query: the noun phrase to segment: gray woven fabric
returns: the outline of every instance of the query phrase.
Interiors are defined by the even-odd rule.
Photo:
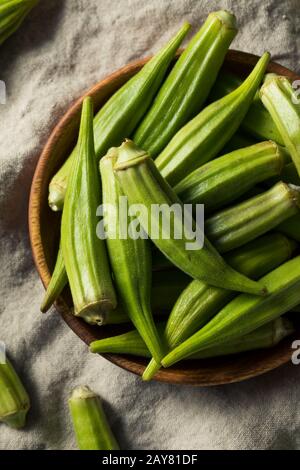
[[[7,105],[1,105],[0,144],[0,234],[1,238],[0,339],[5,341],[31,395],[32,405],[26,430],[17,432],[0,425],[0,449],[76,449],[67,408],[67,395],[75,385],[87,383],[103,397],[114,430],[122,449],[300,449],[300,387],[300,367],[290,365],[261,377],[243,383],[207,389],[195,389],[156,383],[144,384],[136,377],[119,369],[102,358],[89,354],[86,347],[68,328],[55,312],[43,317],[38,311],[43,289],[32,262],[27,230],[27,209],[30,184],[39,154],[52,128],[72,101],[99,79],[130,61],[156,51],[178,28],[184,19],[191,21],[195,31],[210,10],[223,8],[232,9],[238,17],[240,32],[234,43],[235,48],[259,54],[269,49],[274,59],[299,72],[300,47],[299,42],[300,13],[298,0],[256,0],[224,1],[190,0],[47,0],[40,3],[32,12],[17,33],[0,48],[0,78],[7,83]]]

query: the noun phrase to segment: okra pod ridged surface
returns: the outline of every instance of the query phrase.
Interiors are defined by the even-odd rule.
[[[241,337],[233,339],[229,342],[202,350],[185,359],[191,360],[230,355],[253,350],[269,348],[273,347],[278,344],[281,340],[290,335],[295,331],[292,322],[286,318],[281,317],[264,325],[250,333]],[[90,352],[95,353],[104,354],[108,353],[133,355],[147,358],[152,357],[146,345],[136,329],[123,334],[92,342],[90,345]],[[157,329],[163,331],[164,324],[159,324]]]
[[[284,164],[288,158],[285,152],[281,151],[280,147],[275,143],[271,141],[267,141],[237,150],[211,161],[197,169],[176,185],[174,189],[182,201],[186,203],[201,203],[205,205],[205,212],[214,210],[236,199],[257,184],[270,177],[281,174]]]
[[[264,140],[272,140],[283,146],[284,142],[276,125],[272,118],[261,102],[259,92],[257,92],[252,103],[251,104],[247,113],[241,124],[241,129],[255,137]],[[214,101],[221,98],[227,94],[235,90],[242,83],[242,79],[239,77],[230,73],[221,70],[217,79],[212,89],[212,91],[209,97],[209,101]]]
[[[157,317],[165,317],[171,310],[178,297],[191,281],[191,278],[181,271],[174,269],[166,271],[158,272],[153,272],[152,277],[151,302],[152,313]],[[107,316],[103,323],[104,324],[115,324],[128,323],[130,320],[124,309],[119,302],[117,308],[111,311]]]
[[[113,168],[118,156],[118,149],[112,148],[105,157],[100,160],[100,167],[103,190],[103,201],[107,208],[104,214],[104,222],[107,229],[107,245],[117,291],[120,298],[122,307],[141,335],[153,355],[158,360],[163,356],[163,348],[153,320],[151,305],[151,250],[149,240],[141,238],[134,239],[129,233],[132,220],[127,214],[123,215],[119,207],[120,199],[124,195],[114,172]],[[127,236],[122,236],[125,230],[128,231]]]
[[[283,264],[262,278],[260,279],[267,287],[269,295],[263,298],[242,294],[238,296],[226,305],[212,320],[196,333],[187,340],[171,351],[162,361],[163,367],[168,367],[176,362],[183,359],[208,347],[231,341],[235,338],[242,336],[277,318],[287,312],[300,303],[300,257],[298,256]]]
[[[122,140],[130,135],[144,115],[151,103],[164,78],[166,72],[177,50],[188,31],[191,26],[185,22],[178,32],[159,53],[158,53],[142,68],[143,69],[122,86],[105,104],[96,115],[94,119],[95,151],[98,159],[105,155],[109,148],[121,144]],[[52,209],[56,211],[62,209],[69,176],[71,170],[76,149],[74,149],[72,153],[58,172],[51,180],[49,188],[49,204]]]
[[[193,280],[179,296],[169,316],[164,334],[164,338],[167,348],[171,350],[186,340],[207,323],[222,308],[236,295],[235,293],[219,288],[209,286],[201,281]],[[227,258],[227,262],[233,267],[244,274],[257,279],[277,267],[281,264],[289,259],[296,247],[296,243],[279,234],[268,234],[228,254]],[[153,358],[143,374],[143,380],[150,380],[155,374],[159,370],[160,366]]]
[[[7,358],[4,364],[0,363],[0,420],[9,426],[18,429],[24,427],[27,413],[30,407],[30,399],[21,381],[14,368]]]
[[[224,253],[240,246],[250,241],[274,228],[282,222],[295,214],[299,214],[300,200],[300,187],[289,185],[279,182],[269,190],[232,207],[223,210],[208,218],[205,223],[205,228],[206,234],[219,252]]]
[[[206,107],[194,118],[178,131],[164,150],[157,158],[155,162],[163,177],[173,186],[175,185],[194,170],[215,157],[237,130],[249,107],[264,75],[269,59],[269,54],[265,53],[258,62],[253,70],[241,86],[231,93]]]
[[[218,11],[209,14],[203,26],[195,35],[179,58],[172,70],[160,89],[152,106],[135,133],[133,139],[138,146],[148,151],[153,158],[157,156],[169,142],[174,135],[182,126],[199,112],[216,78],[218,72],[223,62],[226,53],[237,32],[235,16],[227,11]]]
[[[94,393],[88,386],[78,386],[73,391],[69,400],[69,408],[78,445],[80,450],[119,450],[119,447],[115,438],[111,430],[104,412],[99,396]]]
[[[264,105],[270,114],[278,129],[285,145],[291,156],[300,176],[300,116],[299,103],[295,102],[297,97],[295,96],[294,91],[290,82],[286,77],[271,74],[266,76],[263,86],[261,87],[260,94],[261,99]]]
[[[96,232],[97,224],[96,212],[101,200],[100,178],[98,173],[94,148],[93,129],[93,109],[92,100],[88,96],[83,103],[80,130],[76,154],[71,171],[62,218],[61,229],[61,243],[63,257],[74,304],[74,314],[81,317],[90,324],[101,324],[105,315],[116,306],[116,297],[112,283],[106,248],[104,240],[99,239]]]
[[[227,289],[264,295],[264,286],[251,280],[234,270],[228,265],[204,236],[197,224],[199,238],[194,241],[196,249],[188,250],[187,245],[195,235],[186,220],[182,219],[182,204],[172,189],[160,174],[153,161],[148,154],[141,150],[131,141],[125,141],[119,149],[118,161],[114,168],[124,193],[127,197],[130,205],[137,204],[141,205],[146,209],[139,212],[138,218],[145,232],[150,236],[157,247],[180,269],[185,272],[193,278],[200,279],[212,285],[221,286]],[[162,210],[166,222],[169,215],[169,232],[167,234],[159,216],[150,217],[153,207]],[[170,214],[170,208],[175,204],[176,209]],[[200,236],[204,241],[203,247],[199,241]],[[185,218],[190,218],[193,223],[189,212]],[[178,231],[182,232],[178,237]]]
[[[43,313],[47,312],[52,305],[59,296],[68,282],[68,279],[63,258],[61,245],[59,249],[55,266],[48,286],[41,306],[41,310]]]

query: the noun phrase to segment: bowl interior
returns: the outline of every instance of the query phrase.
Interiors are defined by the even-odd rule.
[[[55,262],[58,247],[60,220],[60,214],[52,212],[48,205],[48,186],[52,177],[65,160],[74,146],[78,132],[82,99],[87,95],[93,96],[95,111],[99,110],[106,100],[132,76],[139,71],[148,58],[127,65],[100,82],[72,105],[54,129],[39,159],[32,184],[29,209],[29,225],[33,256],[38,271],[44,286],[48,285]],[[184,362],[167,369],[161,369],[154,379],[161,381],[179,384],[188,384],[200,386],[214,385],[240,381],[264,373],[290,361],[291,355],[291,342],[299,335],[300,327],[298,323],[295,335],[286,339],[273,348],[266,350],[254,351],[226,357]],[[66,289],[56,303],[56,308],[70,328],[84,341],[88,344],[92,341],[126,331],[131,326],[114,326],[95,327],[88,325],[82,320],[73,316],[71,312],[71,300],[69,291]],[[256,55],[230,50],[226,57],[224,68],[242,76],[248,75],[259,58]],[[148,361],[144,359],[126,355],[106,354],[106,358],[117,365],[136,374],[141,375]],[[300,79],[294,73],[278,64],[271,62],[268,67],[268,71],[287,76],[292,79]]]

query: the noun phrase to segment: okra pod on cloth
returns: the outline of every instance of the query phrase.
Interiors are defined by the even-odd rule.
[[[9,426],[16,429],[24,427],[27,413],[28,413],[30,406],[30,399],[21,381],[14,368],[7,358],[5,363],[0,363],[0,420]]]
[[[177,131],[199,112],[215,80],[219,70],[224,60],[225,55],[231,43],[237,32],[235,16],[227,11],[218,11],[209,14],[203,26],[195,35],[181,55],[160,89],[153,104],[135,133],[133,139],[136,144],[149,152],[153,159],[161,152]]]
[[[236,199],[257,184],[275,175],[280,175],[284,165],[289,159],[288,155],[275,143],[270,141],[260,143],[234,151],[205,164],[190,174],[175,186],[174,190],[182,201],[186,203],[201,203],[205,205],[205,212],[211,211],[221,207]]]
[[[32,8],[37,4],[39,0],[2,0],[0,3],[0,44],[1,44],[18,29],[21,24]]]
[[[255,137],[264,140],[272,140],[281,145],[285,145],[278,128],[270,115],[263,105],[258,92],[257,92],[250,106],[248,111],[241,124],[241,129]],[[234,90],[241,85],[242,79],[234,74],[221,70],[213,87],[208,100],[211,102],[221,98]]]
[[[92,391],[88,386],[78,386],[73,391],[69,400],[69,408],[78,446],[80,450],[119,450],[118,444],[112,432],[107,420],[99,396]]]
[[[178,131],[167,146],[157,158],[155,162],[163,177],[173,186],[175,185],[194,170],[215,157],[237,130],[247,111],[260,84],[265,72],[270,56],[268,53],[264,53],[253,70],[244,82],[235,90],[231,93],[206,107],[194,118]]]
[[[68,279],[63,258],[62,249],[60,245],[55,266],[49,283],[41,306],[40,308],[43,313],[47,312],[55,301],[59,296],[68,282]]]
[[[164,334],[164,339],[168,350],[171,350],[186,340],[202,327],[222,308],[236,295],[235,293],[221,288],[212,287],[200,281],[193,280],[179,296],[169,316]],[[243,247],[235,250],[228,254],[226,260],[230,265],[244,274],[257,279],[279,266],[290,258],[296,247],[296,243],[288,239],[283,235],[274,233],[266,235],[249,243]],[[161,367],[153,358],[143,373],[143,380],[150,380]]]
[[[241,337],[233,339],[229,342],[202,350],[195,354],[186,358],[191,360],[230,355],[253,350],[270,348],[276,345],[283,339],[292,334],[295,330],[292,322],[286,318],[280,317]],[[146,345],[136,329],[123,334],[95,341],[90,344],[90,352],[95,353],[104,354],[108,353],[119,354],[125,354],[149,358],[151,355]],[[157,329],[163,331],[164,324],[159,324]]]
[[[81,122],[76,154],[72,166],[61,223],[61,242],[63,258],[74,304],[74,314],[81,317],[90,324],[101,324],[107,312],[116,307],[116,297],[112,283],[106,250],[105,241],[98,238],[96,231],[97,223],[96,212],[101,200],[100,181],[94,149],[93,128],[93,107],[91,97],[86,97],[83,103]]]
[[[103,193],[103,202],[106,207],[103,218],[107,231],[107,246],[117,292],[120,299],[120,304],[143,338],[154,357],[159,361],[163,355],[163,347],[154,322],[151,307],[151,276],[152,272],[151,257],[151,249],[149,240],[142,238],[136,238],[125,232],[129,229],[132,219],[127,213],[123,214],[120,208],[120,199],[124,195],[115,174],[113,169],[118,157],[119,149],[111,148],[107,155],[100,162]]]
[[[131,134],[148,109],[164,78],[167,70],[177,50],[188,31],[191,26],[185,22],[178,32],[161,51],[156,54],[138,73],[121,87],[104,105],[96,115],[94,119],[95,151],[98,159],[105,155],[110,147],[121,144],[122,140]],[[49,188],[49,205],[55,212],[62,209],[69,176],[71,170],[76,149],[74,149],[72,153],[58,172],[52,179]]]
[[[256,282],[237,272],[226,263],[204,235],[199,225],[195,224],[189,211],[184,211],[182,204],[174,191],[163,178],[149,155],[138,147],[131,141],[127,140],[119,147],[117,163],[114,168],[123,191],[128,199],[129,205],[138,205],[143,208],[137,215],[141,226],[158,248],[173,264],[193,278],[205,281],[209,284],[222,287],[226,289],[252,293],[262,295],[266,293],[262,284]],[[188,249],[192,239],[194,240],[193,251]],[[157,215],[151,213],[154,209],[158,210]],[[195,232],[190,228],[194,223]]]
[[[283,264],[260,279],[267,287],[269,295],[265,297],[251,296],[246,294],[242,294],[238,296],[230,302],[208,323],[201,329],[187,340],[171,351],[162,361],[163,367],[168,367],[181,360],[204,349],[228,342],[244,335],[277,318],[287,312],[300,303],[300,255]]]
[[[260,194],[229,208],[220,211],[207,219],[205,223],[205,230],[208,237],[220,253],[225,253],[246,243],[252,240],[274,228],[282,222],[296,214],[299,214],[300,200],[300,187],[279,182],[270,189]]]
[[[295,91],[290,82],[286,77],[273,74],[267,74],[263,85],[260,90],[260,96],[262,101],[275,123],[281,135],[283,142],[290,154],[300,176],[300,106],[299,99],[295,95]]]

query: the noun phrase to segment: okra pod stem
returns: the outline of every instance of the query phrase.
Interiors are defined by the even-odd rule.
[[[41,310],[43,313],[47,312],[52,305],[59,296],[68,282],[68,279],[63,258],[61,245],[59,249],[55,266],[49,283],[41,306]]]
[[[266,324],[246,335],[234,339],[227,343],[222,344],[202,350],[195,354],[185,359],[192,360],[231,355],[253,350],[270,348],[275,346],[284,338],[292,334],[295,330],[292,322],[286,318],[280,317],[273,321]],[[109,353],[118,354],[125,354],[149,358],[151,355],[146,345],[136,329],[123,334],[95,341],[90,344],[90,351],[93,353],[105,354]],[[164,324],[158,324],[158,331],[163,330]]]
[[[122,140],[132,134],[137,125],[142,118],[149,107],[161,84],[165,76],[167,70],[177,50],[188,31],[191,26],[185,22],[178,32],[142,69],[142,70],[122,86],[104,105],[97,114],[94,119],[95,152],[98,160],[105,155],[109,148],[121,144]],[[61,210],[63,206],[69,175],[73,165],[74,155],[77,153],[75,148],[72,153],[58,172],[51,180],[49,188],[49,205],[55,211]]]
[[[215,80],[229,46],[237,32],[235,16],[227,11],[218,11],[209,14],[204,24],[190,42],[185,50],[181,55],[160,89],[152,106],[139,126],[133,137],[134,142],[140,147],[148,151],[153,158],[161,152],[177,131],[199,112]]]
[[[120,209],[120,200],[124,195],[117,179],[114,174],[113,168],[118,156],[118,149],[112,148],[105,157],[100,160],[100,167],[103,190],[103,201],[106,208],[104,215],[104,223],[107,229],[107,246],[116,286],[121,302],[122,307],[141,335],[154,357],[159,361],[163,354],[163,348],[153,320],[151,305],[151,250],[149,240],[141,238],[136,239],[130,235],[123,237],[120,231],[128,228],[133,220],[127,214],[123,215]],[[125,221],[126,226],[121,228]]]
[[[119,149],[117,164],[114,167],[124,194],[128,197],[129,205],[138,204],[146,209],[139,211],[138,218],[142,227],[155,244],[174,265],[195,279],[200,279],[212,285],[221,286],[226,289],[248,292],[263,295],[265,291],[262,285],[251,280],[229,267],[202,233],[204,244],[200,247],[199,238],[196,242],[196,246],[192,254],[187,248],[188,244],[193,237],[186,224],[182,219],[182,205],[175,193],[163,178],[148,154],[141,150],[133,142],[126,140]],[[163,214],[165,218],[166,223],[169,215],[169,232],[167,236],[160,216],[150,217],[153,207],[165,210]],[[172,218],[170,214],[170,209],[173,205]],[[173,210],[175,205],[178,210]],[[177,236],[180,228],[180,236]]]
[[[257,92],[252,103],[251,104],[247,113],[241,124],[242,130],[257,138],[264,140],[272,140],[283,146],[284,142],[276,125],[272,118],[261,102],[259,92]],[[209,96],[209,101],[212,102],[223,97],[224,96],[233,91],[241,85],[242,79],[234,74],[221,70]]]
[[[232,207],[223,210],[208,218],[205,224],[206,234],[219,252],[224,253],[240,246],[250,241],[274,228],[282,222],[295,214],[299,214],[300,198],[300,187],[290,185],[280,182],[267,191]]]
[[[116,306],[116,298],[112,282],[104,240],[99,239],[96,232],[97,223],[96,212],[101,200],[100,180],[98,172],[94,148],[93,129],[93,109],[92,100],[88,96],[83,103],[80,130],[76,155],[70,176],[62,218],[61,229],[61,238],[62,252],[74,304],[74,314],[81,317],[90,324],[101,324],[105,315]]]
[[[5,363],[0,363],[0,420],[9,426],[18,429],[24,427],[27,413],[28,413],[30,406],[30,399],[21,381],[14,368],[7,358]]]
[[[207,323],[222,308],[233,298],[235,297],[235,293],[220,288],[212,287],[200,281],[194,280],[184,289],[178,298],[172,310],[167,322],[164,334],[164,339],[167,347],[170,351],[186,340]],[[228,254],[226,259],[230,265],[244,274],[252,277],[256,279],[267,273],[289,259],[296,247],[295,243],[284,236],[280,234],[268,234]],[[161,367],[153,358],[144,372],[143,377],[144,380],[150,380]]]
[[[119,450],[119,447],[113,434],[110,428],[101,403],[99,396],[94,393],[88,386],[79,386],[74,389],[69,400],[69,407],[78,446],[80,450]]]
[[[260,94],[262,102],[270,114],[278,129],[285,145],[290,154],[300,176],[300,116],[299,103],[297,104],[296,96],[294,96],[294,90],[289,80],[283,76],[278,76],[274,74],[271,74],[266,76],[263,86],[261,87]]]
[[[257,184],[272,176],[280,174],[284,165],[288,158],[285,152],[281,150],[277,144],[271,141],[267,141],[237,150],[216,159],[200,167],[190,174],[175,186],[174,190],[182,201],[186,203],[200,203],[204,204],[206,213],[221,207],[236,199],[245,193]]]
[[[162,361],[163,367],[168,367],[182,359],[209,347],[228,342],[234,339],[242,336],[277,318],[290,310],[300,302],[300,257],[298,256],[283,264],[262,278],[261,280],[268,288],[269,295],[263,298],[242,294],[238,296],[230,302],[208,323],[201,329],[187,340],[171,351]]]
[[[215,157],[233,135],[236,131],[244,117],[251,103],[265,72],[269,59],[269,54],[265,53],[258,62],[251,73],[241,86],[228,95],[213,103],[208,106],[182,128],[175,135],[167,146],[155,161],[157,166],[163,177],[173,186],[175,185],[194,170]]]

